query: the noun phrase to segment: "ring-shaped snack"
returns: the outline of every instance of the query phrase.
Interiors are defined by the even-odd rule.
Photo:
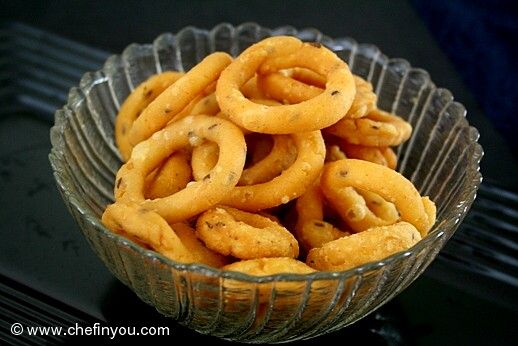
[[[108,206],[103,214],[102,219],[103,224],[113,232],[127,236],[131,239],[143,244],[173,260],[184,263],[200,263],[215,267],[220,267],[229,262],[225,257],[210,250],[197,240],[194,234],[194,230],[187,225],[178,223],[171,226],[157,213],[135,204],[116,203]]]
[[[350,143],[358,145],[379,147],[396,146],[402,143],[408,139],[412,132],[412,128],[410,124],[398,116],[378,109],[376,109],[360,119],[343,118],[335,124],[325,129],[326,132],[346,140]]]
[[[258,75],[257,80],[258,85],[268,97],[284,103],[293,104],[305,101],[320,95],[324,90],[316,86],[306,84],[289,75],[290,70],[287,74],[277,72],[264,75]],[[345,115],[346,118],[359,118],[363,117],[370,112],[376,109],[377,97],[373,90],[371,83],[358,76],[353,75],[356,89],[356,93],[351,106]]]
[[[184,150],[173,153],[160,167],[159,167],[147,176],[145,184],[146,185],[144,194],[146,199],[152,199],[165,197],[177,192],[184,188],[192,179],[192,175],[190,161],[190,156],[188,152]]]
[[[252,259],[270,257],[284,257],[297,258],[299,250],[297,240],[288,230],[276,222],[267,217],[256,214],[244,212],[233,208],[224,207],[220,206],[209,210],[205,212],[197,219],[196,232],[197,237],[203,241],[208,248],[221,254],[231,256],[242,259]]]
[[[339,214],[343,221],[356,233],[364,231],[370,228],[389,225],[396,223],[399,219],[399,214],[396,206],[392,203],[385,200],[376,193],[349,186],[341,188],[328,188],[327,185],[322,187],[325,196],[328,201]]]
[[[389,147],[372,147],[352,144],[342,141],[341,148],[344,152],[348,158],[365,160],[385,166],[386,166],[392,169],[395,169],[397,165],[397,157],[394,151]]]
[[[324,197],[321,191],[319,184],[314,184],[301,196],[296,200],[297,221],[295,228],[296,235],[302,247],[307,251],[315,247],[319,247],[328,242],[348,235],[351,233],[340,230],[329,223],[324,221]]]
[[[332,241],[325,244],[321,247],[310,250],[307,257],[306,262],[309,266],[318,270],[327,271],[341,271],[350,269],[368,262],[378,261],[397,252],[406,250],[417,243],[421,239],[421,235],[412,224],[405,222],[400,222],[393,225],[377,227]]]
[[[136,120],[131,128],[129,136],[130,143],[134,145],[148,138],[154,133],[163,128],[195,98],[219,78],[221,72],[231,63],[232,59],[227,53],[217,52],[208,56],[160,94],[154,101],[150,103]]]
[[[141,204],[143,208],[154,210],[170,223],[180,222],[207,210],[221,201],[225,196],[229,194],[238,181],[245,163],[246,153],[246,144],[241,130],[229,121],[211,116],[196,115],[186,117],[158,132],[148,139],[138,144],[133,150],[130,160],[120,168],[117,174],[115,188],[115,197],[117,201],[128,201]],[[220,152],[217,163],[206,177],[202,181],[191,182],[183,189],[167,197],[148,200],[144,198],[144,189],[145,177],[172,153],[190,145],[195,146],[201,144],[204,140],[213,141],[218,144]]]
[[[291,135],[295,146],[297,149],[297,158],[293,164],[278,176],[267,182],[263,183],[245,186],[237,186],[222,200],[220,204],[248,211],[256,211],[285,204],[303,194],[307,189],[318,177],[321,172],[324,163],[325,155],[325,145],[320,131],[314,131],[301,133]]]
[[[329,163],[325,165],[321,178],[321,184],[322,190],[327,197],[334,191],[348,187],[352,187],[373,192],[381,196],[385,200],[394,204],[399,212],[401,220],[413,224],[419,231],[423,237],[425,236],[435,223],[435,204],[427,197],[421,197],[419,193],[411,182],[399,173],[387,167],[376,164],[367,161],[352,159],[346,159]]]
[[[166,89],[181,77],[183,73],[172,71],[167,71],[150,77],[131,92],[121,106],[115,120],[115,140],[118,148],[123,160],[127,161],[130,157],[133,146],[130,142],[129,137],[130,130],[134,122],[148,105]]]
[[[295,37],[278,36],[266,39],[248,48],[223,71],[217,83],[216,94],[221,109],[238,125],[249,130],[262,133],[277,134],[286,134],[298,132],[311,131],[327,127],[341,119],[351,106],[355,92],[354,80],[347,64],[329,50],[321,45],[317,46],[302,42]],[[258,72],[261,73],[271,73],[281,69],[290,68],[297,66],[309,68],[322,75],[326,76],[326,91],[316,97],[298,104],[275,106],[260,105],[249,100],[241,93],[240,88]]]

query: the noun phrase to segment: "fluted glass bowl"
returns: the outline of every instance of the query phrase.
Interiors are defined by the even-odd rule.
[[[423,272],[454,232],[474,200],[481,178],[478,167],[483,152],[477,141],[479,134],[465,119],[465,108],[455,101],[449,91],[435,86],[426,71],[412,67],[404,59],[389,59],[372,44],[360,44],[349,38],[332,39],[313,29],[298,30],[288,26],[270,30],[254,23],[247,23],[236,27],[223,23],[209,30],[188,27],[175,34],[167,33],[160,36],[151,44],[132,44],[120,55],[114,55],[107,60],[102,70],[85,74],[78,87],[70,89],[68,103],[55,113],[55,124],[51,131],[52,148],[50,160],[58,187],[66,204],[95,252],[116,277],[129,287],[144,301],[154,306],[160,312],[199,332],[241,342],[283,342],[308,338],[333,331],[353,323],[372,312],[398,294]],[[414,183],[422,195],[429,195],[438,207],[437,222],[430,234],[407,251],[344,272],[320,272],[304,275],[283,274],[264,277],[256,277],[233,272],[225,272],[202,265],[178,263],[109,231],[99,220],[106,205],[113,202],[113,183],[122,160],[114,143],[114,118],[122,102],[137,85],[153,74],[168,70],[188,70],[209,53],[223,50],[234,56],[253,43],[271,35],[294,35],[305,41],[320,42],[333,50],[348,63],[353,72],[371,81],[379,98],[377,106],[402,116],[412,124],[414,131],[409,141],[397,149],[399,161],[398,170]]]

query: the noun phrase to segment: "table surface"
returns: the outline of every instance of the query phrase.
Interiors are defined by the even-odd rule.
[[[187,25],[210,28],[221,22],[240,23],[252,20],[264,26],[273,27],[289,24],[298,28],[313,27],[332,37],[347,36],[354,37],[357,41],[376,44],[387,56],[405,58],[414,66],[421,67],[429,71],[436,85],[450,89],[457,100],[465,105],[468,111],[468,120],[482,132],[480,141],[486,153],[482,166],[483,176],[511,189],[518,189],[518,182],[513,174],[516,170],[516,162],[483,114],[448,60],[439,48],[409,4],[404,1],[242,1],[202,1],[194,0],[177,2],[165,1],[144,2],[134,1],[105,1],[98,3],[87,1],[76,1],[71,5],[64,1],[26,2],[9,2],[0,0],[0,19],[21,21],[106,51],[119,52],[131,42],[150,42],[161,32],[175,32]],[[488,344],[494,343],[505,344],[512,335],[512,322],[516,317],[516,313],[493,304],[490,299],[484,300],[465,293],[425,274],[390,304],[388,312],[395,310],[407,320],[403,329],[411,343],[425,344],[450,343],[454,342]],[[134,308],[146,312],[141,316],[153,318],[155,312],[143,305],[105,270],[84,241],[76,239],[72,248],[62,244],[62,251],[68,262],[61,266],[80,267],[92,263],[96,271],[89,273],[111,284],[107,290],[96,290],[93,283],[81,282],[81,276],[60,279],[57,275],[54,281],[38,277],[32,282],[41,282],[43,292],[61,301],[66,300],[67,292],[85,290],[83,301],[74,303],[76,308],[99,318],[119,321],[130,318],[120,313]],[[31,216],[35,218],[54,216],[39,232],[53,232],[62,229],[79,232],[70,217],[66,214],[57,194],[53,191],[33,202],[35,206],[47,202],[47,207]],[[7,130],[11,121],[14,127],[30,121],[36,130],[22,139],[47,148],[47,125],[33,120],[5,119],[0,130],[1,145],[13,151],[21,139],[10,136]],[[46,164],[46,148],[32,160],[33,170]],[[320,341],[334,341],[347,334],[340,332],[325,337]],[[199,337],[177,326],[176,333],[181,336]],[[21,274],[12,272],[10,276],[22,281],[28,281]],[[508,165],[499,165],[500,161],[507,161]],[[0,219],[7,217],[0,212]]]

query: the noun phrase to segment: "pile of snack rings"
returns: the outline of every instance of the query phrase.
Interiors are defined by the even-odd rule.
[[[320,43],[305,43],[294,37],[280,36],[268,38],[251,46],[234,59],[226,53],[217,52],[208,56],[186,73],[165,72],[152,76],[133,91],[121,107],[115,122],[115,140],[125,163],[118,171],[115,182],[115,202],[106,208],[101,221],[110,229],[177,262],[206,264],[213,267],[256,275],[346,270],[368,262],[380,260],[394,253],[408,249],[426,235],[435,222],[435,204],[427,197],[422,197],[411,182],[395,171],[397,158],[392,148],[406,141],[411,135],[412,127],[401,118],[376,108],[377,98],[370,83],[352,74],[346,63]]]

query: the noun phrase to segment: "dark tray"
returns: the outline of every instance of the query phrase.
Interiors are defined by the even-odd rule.
[[[77,83],[84,72],[99,69],[109,54],[22,24],[8,23],[0,28],[0,167],[1,233],[3,240],[0,244],[0,339],[13,343],[30,343],[35,339],[10,336],[9,327],[15,321],[36,325],[71,325],[76,322],[87,325],[97,321],[110,324],[169,326],[174,337],[207,338],[184,328],[155,312],[112,276],[93,253],[65,208],[56,189],[47,158],[50,147],[48,132],[53,122],[53,112],[65,103],[68,89]],[[518,262],[515,255],[518,248],[518,195],[494,183],[484,182],[473,208],[458,231],[425,274],[405,292],[370,316],[351,327],[318,339],[318,343],[336,340],[362,341],[381,345],[415,343],[423,338],[422,323],[433,330],[447,322],[432,316],[422,321],[421,311],[412,303],[425,297],[428,309],[452,303],[447,300],[456,297],[452,308],[460,309],[458,305],[475,303],[512,320],[518,310],[515,290],[518,285]],[[495,322],[492,330],[500,330],[500,337],[504,338],[507,328]],[[428,338],[434,333],[429,331],[423,335]]]

